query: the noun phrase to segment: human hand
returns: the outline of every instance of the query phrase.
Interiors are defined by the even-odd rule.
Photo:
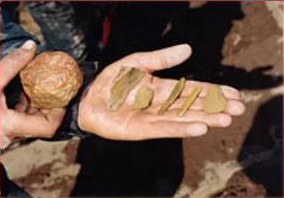
[[[11,53],[1,60],[1,68],[2,72],[1,77],[0,94],[1,100],[0,104],[1,110],[1,149],[4,149],[10,142],[19,137],[52,137],[56,130],[60,125],[65,113],[65,109],[61,108],[53,109],[34,109],[30,107],[29,102],[24,94],[22,92],[19,104],[17,104],[15,109],[8,109],[6,102],[6,98],[4,93],[4,89],[15,76],[30,62],[35,55],[36,49],[36,44],[32,41],[27,41],[23,46],[15,50]]]
[[[151,75],[154,71],[160,70],[172,67],[181,63],[187,59],[191,53],[191,48],[187,45],[180,45],[160,50],[151,52],[136,53],[128,56],[106,67],[97,77],[88,88],[83,96],[79,105],[78,124],[81,129],[85,131],[90,132],[105,138],[119,140],[138,140],[160,138],[179,138],[197,136],[205,134],[209,127],[227,127],[231,124],[232,116],[242,115],[246,109],[241,101],[240,103],[240,95],[239,91],[231,87],[225,86],[220,86],[227,100],[227,106],[224,113],[208,114],[203,111],[203,98],[210,83],[199,82],[195,81],[187,81],[180,98],[162,115],[157,114],[159,108],[170,93],[177,80],[157,78]],[[109,91],[112,85],[113,80],[122,66],[139,68],[147,73],[140,82],[129,94],[123,105],[116,111],[107,109],[107,104],[109,96]],[[154,96],[151,106],[144,110],[133,110],[132,106],[137,91],[143,84],[154,90]],[[202,86],[203,90],[190,109],[183,117],[176,116],[178,110],[185,98],[191,91],[194,86]]]

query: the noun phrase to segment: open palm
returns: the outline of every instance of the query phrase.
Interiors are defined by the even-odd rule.
[[[203,110],[203,98],[210,83],[199,82],[195,81],[187,81],[184,89],[179,99],[162,115],[157,114],[159,108],[171,92],[177,80],[159,78],[151,75],[152,72],[172,67],[181,63],[187,59],[191,53],[191,48],[187,45],[179,45],[173,47],[151,52],[136,53],[128,56],[110,65],[100,73],[86,91],[81,100],[79,107],[78,124],[81,129],[85,131],[90,132],[105,138],[119,140],[138,140],[158,138],[189,137],[202,135],[206,133],[209,127],[226,127],[230,125],[232,120],[231,116],[241,115],[245,109],[243,103],[240,102],[240,94],[236,89],[226,86],[221,86],[223,92],[228,101],[226,109],[224,113],[212,114],[206,114]],[[147,73],[136,87],[131,91],[123,105],[116,111],[107,109],[107,103],[109,99],[109,90],[113,84],[113,80],[123,66],[126,67],[136,67]],[[154,90],[154,97],[150,107],[144,110],[134,110],[132,106],[137,91],[142,85],[146,85]],[[177,111],[186,97],[195,86],[202,86],[203,90],[188,112],[182,117],[177,117]]]

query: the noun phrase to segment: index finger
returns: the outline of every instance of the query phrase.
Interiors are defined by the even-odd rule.
[[[3,90],[4,88],[27,64],[31,61],[35,54],[36,50],[36,45],[34,41],[30,40],[24,43],[21,47],[15,50],[1,60],[1,67],[2,71],[1,78],[0,90]]]

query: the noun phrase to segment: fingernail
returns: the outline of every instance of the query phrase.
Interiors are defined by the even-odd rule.
[[[29,40],[27,41],[23,44],[21,48],[26,50],[30,50],[34,48],[36,44],[35,43],[33,40]]]

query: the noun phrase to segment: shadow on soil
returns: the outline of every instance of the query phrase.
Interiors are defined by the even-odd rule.
[[[245,159],[253,159],[256,163],[251,166],[244,171],[253,181],[264,186],[266,190],[269,197],[281,197],[283,194],[283,148],[283,114],[283,95],[279,95],[266,102],[265,104],[261,105],[257,112],[255,117],[254,122],[243,144],[239,154],[238,160],[242,161]]]
[[[77,178],[77,182],[72,194],[72,196],[152,196],[159,195],[163,196],[172,195],[177,188],[183,175],[182,150],[181,140],[157,140],[138,142],[117,142],[105,140],[97,138],[86,138],[80,144],[77,161],[82,165],[80,173]]]

